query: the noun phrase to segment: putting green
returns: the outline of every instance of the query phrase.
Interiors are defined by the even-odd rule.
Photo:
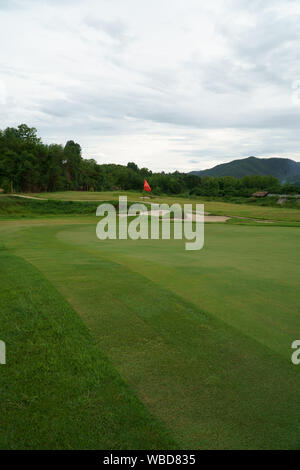
[[[7,224],[0,233],[0,237],[8,248],[34,265],[59,291],[88,326],[92,335],[125,380],[153,414],[166,424],[182,448],[299,448],[300,442],[299,401],[300,369],[290,363],[291,344],[300,334],[299,295],[299,229],[295,227],[238,226],[225,224],[207,225],[205,232],[205,248],[198,252],[186,252],[183,241],[133,241],[129,240],[99,241],[95,234],[96,223],[81,225],[66,220],[66,225],[44,225],[32,227]]]

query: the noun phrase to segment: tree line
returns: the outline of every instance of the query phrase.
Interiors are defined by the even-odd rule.
[[[72,140],[68,141],[64,146],[57,144],[45,145],[37,135],[37,130],[22,123],[17,128],[9,127],[4,130],[0,130],[0,187],[6,192],[48,192],[70,190],[97,191],[112,190],[142,190],[144,177],[148,181],[154,194],[193,195],[212,197],[247,197],[257,190],[265,190],[275,193],[288,193],[297,192],[297,187],[289,184],[281,185],[276,177],[270,176],[262,176],[256,175],[239,178],[229,176],[225,177],[202,177],[177,171],[172,173],[158,172],[154,173],[147,168],[139,168],[134,162],[130,162],[126,165],[110,164],[99,164],[93,159],[83,159],[80,145]]]

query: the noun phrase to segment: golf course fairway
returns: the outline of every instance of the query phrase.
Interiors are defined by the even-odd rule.
[[[0,436],[0,448],[43,448],[47,443],[54,448],[151,448],[218,449],[295,449],[300,447],[300,368],[291,363],[291,343],[300,336],[299,250],[300,240],[298,227],[264,225],[205,224],[205,247],[199,251],[185,251],[182,240],[98,240],[95,233],[97,217],[72,217],[0,222],[1,262],[0,273],[4,299],[1,309],[1,339],[6,341],[8,353],[16,367],[2,367],[1,408],[1,426],[6,425],[6,439],[2,428]],[[45,362],[56,366],[57,377],[49,379]],[[28,426],[34,438],[24,439],[24,428]],[[41,427],[40,432],[34,432],[35,416]],[[21,300],[9,303],[17,291]],[[47,419],[51,431],[44,428]],[[52,433],[50,443],[47,433]]]

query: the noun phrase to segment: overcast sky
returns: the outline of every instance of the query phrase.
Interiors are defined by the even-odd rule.
[[[126,163],[130,160],[154,170],[184,170],[203,169],[237,158],[249,156],[284,156],[300,161],[300,0],[37,0],[0,0],[0,129],[24,123],[37,128],[40,136],[47,142],[64,143],[71,138],[82,145],[84,158],[94,158],[99,162]]]

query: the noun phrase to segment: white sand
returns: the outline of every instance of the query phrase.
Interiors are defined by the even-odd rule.
[[[11,196],[24,198],[38,200],[47,200],[46,198],[42,198],[30,196],[28,196],[17,194],[8,194]]]
[[[167,210],[149,210],[151,211],[146,211],[141,213],[140,215],[159,217],[163,217],[165,221],[170,219],[169,218],[165,216],[171,212]],[[222,216],[217,216],[209,215],[209,213],[205,212],[204,213],[204,222],[225,222],[230,219],[230,217]],[[185,217],[177,218],[173,218],[170,220],[177,221],[187,220],[192,221],[196,221],[197,214],[201,214],[199,212],[197,213],[187,213],[185,219],[183,218]],[[121,217],[128,217],[128,215],[126,214],[118,214],[120,218]]]

